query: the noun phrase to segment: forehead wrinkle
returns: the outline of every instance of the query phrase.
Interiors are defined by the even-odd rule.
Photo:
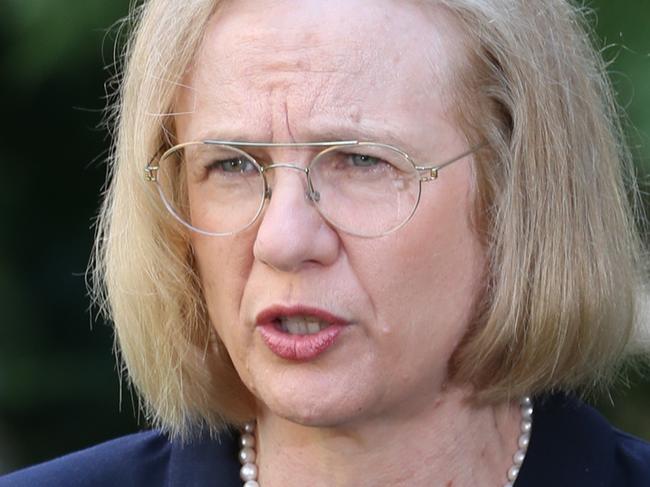
[[[309,44],[296,42],[301,30],[294,34],[285,29],[274,36],[273,29],[263,28],[252,31],[217,27],[209,34],[202,45],[204,63],[195,65],[196,74],[204,78],[202,98],[207,104],[217,108],[216,118],[223,118],[224,112],[234,112],[243,118],[254,122],[250,127],[251,137],[267,132],[271,135],[271,117],[302,124],[319,115],[333,115],[350,120],[362,121],[369,118],[388,124],[399,113],[421,112],[425,100],[436,99],[436,113],[443,102],[450,103],[442,86],[448,86],[452,77],[448,71],[454,68],[458,54],[449,52],[447,41],[451,29],[441,27],[437,21],[435,27],[423,40],[408,32],[396,44],[389,34],[393,31],[386,27],[385,36],[370,40],[362,36],[339,38],[313,32]],[[269,105],[267,95],[259,94],[285,90],[286,111],[291,110],[290,115],[273,113],[281,104]],[[415,89],[406,92],[395,90],[392,95],[385,95],[391,88],[410,82]],[[347,105],[357,106],[357,115],[346,110]],[[385,100],[380,104],[369,103],[372,97]]]
[[[240,14],[236,17],[215,15],[211,22],[218,28],[210,29],[201,47],[216,53],[215,57],[231,65],[238,66],[237,73],[250,77],[260,71],[280,73],[347,73],[353,75],[357,74],[367,62],[364,58],[369,50],[366,42],[353,36],[342,38],[338,36],[332,37],[329,32],[321,33],[317,24],[308,29],[301,25],[281,29],[257,24],[251,19],[253,28],[247,30],[235,29],[235,36],[231,36],[232,24],[246,14]]]
[[[236,43],[227,35],[229,29],[225,28],[225,42],[220,42],[222,29],[217,28],[206,40],[202,48],[212,50],[213,68],[224,83],[256,82],[262,77],[275,76],[281,78],[285,75],[304,74],[320,74],[338,76],[358,76],[367,71],[384,68],[383,84],[405,81],[402,71],[409,71],[414,57],[408,55],[414,46],[422,45],[422,40],[406,34],[398,46],[389,40],[389,35],[369,45],[361,38],[323,38],[311,30],[306,34],[297,29],[295,35],[273,28],[259,28],[252,31],[236,31]],[[417,70],[427,69],[428,85],[439,85],[442,77],[437,63],[430,60],[439,60],[440,36],[434,33],[424,52],[428,55],[419,58]],[[322,86],[330,91],[335,90],[330,77]],[[235,70],[219,69],[219,65],[235,66]],[[309,43],[296,42],[301,37],[309,37]],[[286,78],[290,81],[305,81],[300,78]]]
[[[247,76],[265,75],[263,76],[290,74],[288,75],[301,74],[355,76],[359,74],[367,63],[362,59],[356,59],[357,62],[353,62],[351,56],[333,53],[335,49],[330,49],[326,46],[303,47],[298,49],[276,49],[270,54],[267,47],[257,47],[253,50],[241,53],[240,59],[246,60],[241,64],[241,75]]]
[[[244,85],[251,94],[257,90],[268,94],[283,90],[295,100],[300,99],[308,108],[308,112],[319,104],[319,99],[336,99],[341,96],[328,96],[336,93],[343,86],[348,93],[353,86],[349,83],[350,77],[357,77],[363,70],[363,64],[346,63],[342,56],[338,60],[335,56],[311,55],[316,49],[300,49],[310,55],[290,53],[274,53],[270,56],[264,53],[262,48],[255,47],[256,55],[249,55],[246,47],[238,52],[220,53],[210,58],[211,62],[201,65],[193,74],[192,85],[214,86],[214,90],[197,90],[201,98],[216,102],[227,103],[229,87],[236,89]],[[251,101],[249,97],[246,101],[249,109]],[[234,65],[235,69],[225,69]],[[324,57],[326,62],[321,62]]]

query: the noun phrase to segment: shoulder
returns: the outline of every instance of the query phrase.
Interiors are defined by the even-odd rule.
[[[161,434],[152,431],[130,435],[100,444],[14,473],[0,478],[0,487],[13,487],[33,485],[44,486],[66,485],[75,486],[95,485],[100,486],[108,485],[107,480],[111,477],[114,482],[123,481],[125,485],[137,485],[136,479],[148,478],[154,485],[162,485],[157,481],[162,473],[162,468],[168,461],[171,448],[170,442]]]
[[[615,454],[615,463],[617,467],[617,476],[620,480],[618,485],[635,486],[645,486],[650,485],[650,443],[641,440],[625,433],[615,430],[616,443]]]
[[[562,395],[556,395],[536,402],[530,446],[517,483],[518,487],[564,486],[599,487],[647,487],[650,483],[650,444],[614,429],[596,410],[571,397]]]
[[[159,431],[148,431],[119,438],[31,467],[0,477],[0,487],[51,487],[64,485],[68,487],[133,487],[145,485],[170,486],[196,486],[209,484],[223,487],[238,486],[237,448],[231,434],[225,433],[215,439],[201,437],[185,444],[173,441]]]

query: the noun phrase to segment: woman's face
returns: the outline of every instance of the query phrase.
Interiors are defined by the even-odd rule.
[[[192,240],[210,317],[244,383],[257,398],[261,411],[311,425],[335,425],[390,415],[411,415],[436,402],[448,378],[448,361],[469,326],[473,306],[481,289],[485,257],[470,223],[473,189],[471,158],[466,158],[442,170],[438,180],[423,184],[420,206],[411,221],[400,230],[380,238],[364,239],[347,235],[328,225],[305,197],[305,176],[294,170],[275,170],[272,178],[273,194],[256,226],[232,237],[208,237],[193,233]],[[422,163],[443,162],[469,149],[455,121],[449,116],[454,73],[462,60],[458,29],[445,11],[432,9],[426,12],[414,3],[387,0],[267,1],[227,2],[211,20],[196,62],[183,84],[176,123],[180,142],[207,138],[278,142],[360,139],[394,144]],[[266,155],[272,161],[307,165],[313,149],[272,149]],[[303,322],[319,325],[317,335],[296,336]]]

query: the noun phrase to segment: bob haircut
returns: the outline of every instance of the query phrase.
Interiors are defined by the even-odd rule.
[[[525,394],[538,394],[554,390],[583,390],[607,383],[622,360],[639,340],[635,319],[645,277],[642,249],[634,218],[638,195],[605,65],[591,43],[586,14],[565,0],[419,0],[422,9],[436,6],[450,10],[464,30],[464,57],[455,73],[457,119],[470,144],[486,143],[475,157],[476,194],[474,223],[490,261],[484,295],[477,317],[451,361],[452,380],[474,386],[478,401],[501,401]],[[174,136],[174,99],[200,45],[209,18],[219,6],[218,0],[151,0],[132,11],[133,31],[124,53],[126,63],[117,100],[108,115],[115,128],[115,143],[109,165],[110,181],[100,216],[92,270],[94,298],[114,322],[118,355],[151,423],[174,435],[186,437],[199,427],[214,433],[229,424],[238,424],[254,416],[254,401],[237,374],[208,317],[187,231],[170,218],[151,184],[144,181],[143,168]]]

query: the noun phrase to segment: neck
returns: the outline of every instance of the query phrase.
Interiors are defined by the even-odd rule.
[[[401,415],[397,414],[341,425],[322,427],[304,426],[279,417],[267,411],[261,413],[257,424],[259,480],[264,487],[288,487],[309,485],[314,487],[391,485],[395,486],[430,485],[459,487],[480,485],[503,486],[516,447],[519,434],[520,411],[517,402],[478,407],[470,404],[467,393],[460,389],[446,390],[436,403],[423,411]]]

